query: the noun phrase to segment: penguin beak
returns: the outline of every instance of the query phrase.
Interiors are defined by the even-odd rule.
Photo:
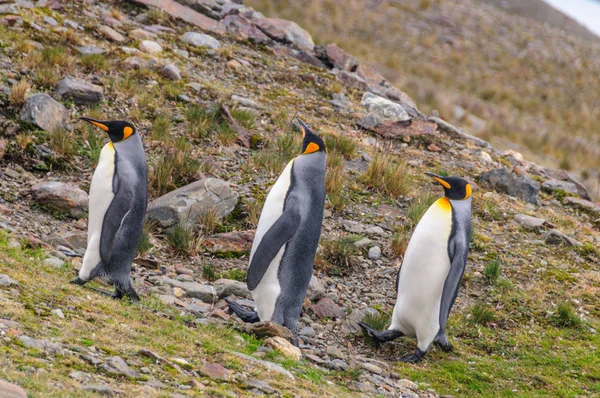
[[[83,120],[88,122],[92,124],[105,131],[109,131],[109,127],[105,124],[106,122],[101,121],[86,117],[80,117],[80,120]]]
[[[451,185],[446,181],[445,181],[443,177],[429,172],[427,172],[423,173],[431,177],[444,187],[446,189],[450,189],[451,187]]]
[[[306,125],[300,118],[296,118],[296,120],[300,126],[301,130],[302,130],[302,134],[303,138],[306,136],[306,132],[309,131],[310,133],[310,130]]]

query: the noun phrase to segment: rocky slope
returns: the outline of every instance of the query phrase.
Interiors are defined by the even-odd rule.
[[[334,45],[315,46],[309,33],[291,21],[267,18],[247,6],[229,2],[138,0],[132,3],[38,1],[0,4],[0,126],[0,323],[1,377],[13,385],[0,384],[0,395],[23,388],[32,396],[254,396],[327,396],[548,395],[593,395],[599,391],[598,327],[600,212],[584,186],[563,171],[539,166],[513,151],[502,151],[433,115],[428,118],[411,98],[369,66]],[[301,322],[301,352],[286,343],[287,331],[260,324],[250,328],[227,313],[224,296],[252,305],[243,281],[254,228],[267,191],[287,161],[298,153],[300,138],[290,120],[299,115],[325,136],[329,148],[326,210],[322,239]],[[398,357],[414,350],[414,341],[402,340],[377,348],[363,338],[356,325],[361,319],[383,328],[393,308],[395,275],[411,231],[424,210],[441,191],[422,176],[424,171],[463,175],[475,184],[471,255],[461,292],[449,324],[449,335],[457,350],[449,355],[433,349],[421,365],[398,364]],[[82,116],[134,120],[142,133],[149,159],[151,196],[148,227],[133,269],[136,290],[142,295],[142,305],[111,301],[91,290],[69,285],[85,251],[87,196],[91,174],[106,136],[76,120]]]

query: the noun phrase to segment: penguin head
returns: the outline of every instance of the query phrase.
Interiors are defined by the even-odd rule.
[[[115,143],[122,141],[128,138],[132,135],[136,133],[136,128],[132,123],[125,121],[103,121],[90,118],[86,117],[80,117],[80,119],[88,122],[94,125],[107,132],[112,142]]]
[[[302,153],[304,155],[313,153],[318,152],[327,152],[327,150],[324,141],[318,136],[311,131],[301,119],[297,118],[299,124],[302,131],[303,136],[303,140]]]
[[[470,184],[464,179],[460,177],[445,177],[441,176],[428,172],[424,173],[431,177],[444,187],[445,192],[445,196],[449,199],[456,200],[466,200],[471,196],[472,192],[472,188]]]

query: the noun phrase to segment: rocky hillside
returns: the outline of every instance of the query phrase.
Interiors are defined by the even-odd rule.
[[[369,65],[335,45],[315,45],[310,33],[291,21],[266,17],[250,7],[227,1],[136,0],[131,2],[19,0],[0,5],[0,397],[181,396],[469,396],[591,396],[600,394],[599,313],[600,285],[600,209],[584,186],[563,170],[540,166],[513,150],[503,151],[436,116],[418,94],[414,100]],[[298,115],[324,136],[328,147],[327,198],[323,233],[301,321],[301,350],[288,344],[289,331],[265,323],[249,327],[227,312],[225,296],[252,305],[244,280],[250,245],[266,194],[286,163],[299,152],[300,134],[291,121]],[[434,349],[417,365],[400,364],[397,359],[414,349],[414,341],[404,338],[377,348],[362,336],[356,322],[363,320],[381,329],[387,325],[395,299],[395,276],[411,233],[421,214],[441,192],[422,172],[466,176],[475,186],[470,262],[448,328],[455,351],[449,355]],[[91,289],[70,285],[85,251],[89,181],[106,137],[98,130],[77,120],[81,116],[132,120],[140,130],[149,159],[151,200],[147,225],[134,265],[133,278],[142,303],[115,302]],[[88,287],[107,289],[99,280]]]

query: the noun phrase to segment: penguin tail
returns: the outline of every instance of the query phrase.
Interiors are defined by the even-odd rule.
[[[358,325],[363,329],[366,334],[374,339],[379,342],[385,342],[393,340],[403,335],[400,331],[392,330],[378,331],[369,325],[363,322],[358,322]]]
[[[257,312],[248,310],[243,307],[239,304],[229,299],[225,298],[225,300],[232,311],[242,320],[247,323],[255,323],[260,321]]]

